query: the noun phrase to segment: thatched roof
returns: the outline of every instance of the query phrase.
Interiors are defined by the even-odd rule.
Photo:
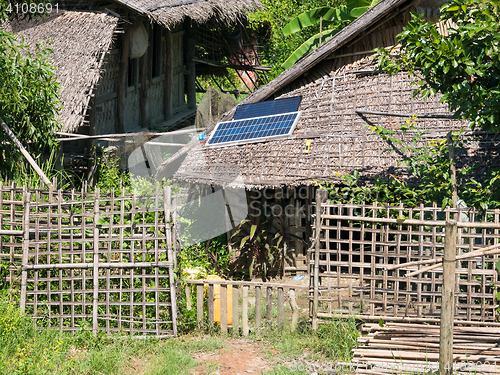
[[[369,126],[379,125],[396,129],[406,119],[400,117],[360,114],[359,110],[388,113],[450,115],[447,106],[439,102],[439,97],[429,98],[424,100],[413,97],[412,77],[403,72],[392,77],[377,72],[370,51],[377,46],[384,47],[395,44],[395,37],[409,17],[408,9],[413,6],[412,1],[398,0],[385,0],[364,14],[339,33],[278,77],[249,96],[243,103],[251,103],[300,95],[304,97],[299,108],[303,113],[292,136],[278,140],[217,148],[209,147],[194,140],[186,149],[190,149],[184,161],[174,177],[180,181],[225,185],[233,183],[235,171],[241,173],[239,180],[248,188],[306,185],[314,184],[317,180],[338,181],[342,175],[358,170],[364,178],[392,174],[400,169],[400,162],[404,156],[397,147],[386,153],[392,146],[373,132]],[[457,120],[420,118],[414,121],[418,129],[430,130],[432,138],[445,137],[448,131],[465,127],[465,122]],[[406,133],[398,135],[406,145],[414,135]],[[304,153],[305,140],[312,140],[310,153]],[[221,119],[228,120],[232,118],[234,109]],[[481,147],[477,142],[471,153],[476,153]],[[477,156],[488,160],[487,152]]]
[[[299,109],[303,112],[292,137],[270,141],[218,148],[207,147],[201,144],[191,150],[175,177],[180,180],[203,183],[230,184],[232,177],[227,178],[223,172],[229,168],[240,171],[241,179],[246,187],[275,187],[283,185],[312,185],[318,180],[338,181],[340,176],[358,169],[364,177],[397,173],[402,157],[400,149],[384,152],[392,146],[373,132],[369,126],[377,125],[395,129],[405,119],[391,116],[359,115],[355,110],[405,113],[427,113],[449,115],[447,107],[439,102],[439,97],[424,101],[413,97],[412,79],[405,73],[390,77],[384,74],[366,74],[366,70],[374,70],[372,58],[366,58],[281,97],[303,95]],[[417,119],[415,125],[418,129],[431,129],[433,136],[446,136],[447,131],[465,126],[462,121],[442,119]],[[404,143],[408,143],[414,134],[398,134]],[[310,153],[304,153],[305,140],[312,140]]]
[[[145,16],[163,25],[168,28],[171,28],[182,21],[187,17],[198,23],[203,23],[215,16],[221,21],[228,23],[235,23],[248,12],[262,8],[261,3],[257,0],[153,0],[115,0],[116,2]]]
[[[30,21],[12,21],[7,29],[18,34],[18,40],[22,40],[29,45],[31,51],[35,51],[36,43],[42,40],[48,41],[53,52],[52,59],[54,64],[57,68],[56,74],[60,87],[60,99],[63,106],[59,116],[65,132],[74,132],[83,121],[92,92],[99,79],[100,69],[103,62],[105,53],[109,50],[117,24],[118,18],[104,13],[85,11],[62,11],[58,13],[54,12],[44,20]]]

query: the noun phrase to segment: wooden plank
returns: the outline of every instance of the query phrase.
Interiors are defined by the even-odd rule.
[[[440,350],[439,361],[441,374],[452,374],[453,352],[453,331],[455,287],[456,247],[457,226],[455,220],[449,220],[446,225],[444,254],[443,265],[443,276],[440,330]]]
[[[293,331],[295,331],[297,326],[299,314],[299,308],[297,304],[296,299],[295,291],[294,289],[290,289],[288,293],[289,295],[289,301],[292,312],[291,329]]]
[[[188,73],[186,77],[187,81],[186,88],[187,86],[187,100],[188,108],[192,109],[196,107],[196,77],[195,66],[196,64],[194,60],[195,52],[195,34],[193,29],[191,25],[191,19],[187,18],[184,23],[186,34],[186,53],[187,67]]]
[[[189,285],[185,285],[185,291],[186,305],[186,309],[189,311],[193,310],[192,309],[191,294],[190,290],[190,286]],[[198,295],[197,296],[198,298]]]
[[[249,332],[248,311],[248,296],[249,286],[245,285],[243,287],[242,312],[242,324],[243,336],[248,336]]]
[[[257,287],[257,286],[262,287],[280,287],[284,288],[303,289],[309,289],[309,286],[291,284],[287,284],[267,282],[257,282],[243,281],[221,280],[185,280],[185,282],[190,284],[207,283],[213,284],[240,285],[240,286],[245,285]]]
[[[168,120],[172,117],[173,113],[173,99],[172,95],[173,77],[173,60],[174,54],[173,47],[173,38],[171,30],[166,30],[166,40],[165,44],[166,52],[165,70],[164,91],[164,119]]]
[[[269,325],[271,324],[272,320],[272,287],[267,287],[266,290],[266,324]]]
[[[318,324],[318,307],[319,285],[319,269],[320,239],[322,214],[322,205],[323,201],[326,201],[327,194],[328,194],[326,190],[318,189],[316,193],[316,206],[315,229],[315,243],[313,285],[314,288],[313,293],[312,320],[312,329],[316,331]]]
[[[283,288],[279,287],[278,288],[278,326],[283,326],[284,322],[284,295]]]
[[[125,100],[127,87],[128,71],[128,64],[130,44],[130,36],[131,32],[128,23],[123,23],[123,36],[122,51],[119,66],[118,78],[117,83],[117,98],[116,125],[115,129],[116,133],[125,133]],[[127,13],[125,13],[123,17],[127,17]]]
[[[259,285],[260,286],[255,286],[255,327],[257,332],[259,331],[261,324],[261,286]]]
[[[213,284],[209,284],[208,293],[208,308],[209,324],[210,328],[213,328],[214,318],[214,288]]]
[[[226,334],[227,334],[227,285],[221,283],[220,288],[220,321],[221,333]]]
[[[239,303],[238,296],[238,286],[233,286],[232,289],[232,320],[233,334],[239,334],[239,312],[238,307]]]
[[[148,102],[147,104],[148,96],[148,51],[147,50],[141,58],[140,56],[139,63],[140,88],[139,95],[140,119],[140,124],[142,128],[147,129],[148,127]]]
[[[204,289],[203,285],[197,285],[197,318],[198,328],[201,329],[203,328],[203,303],[204,297],[203,295]],[[211,305],[209,301],[209,305],[208,307],[213,309],[213,297],[212,299],[212,303]],[[189,286],[186,287],[189,288]]]

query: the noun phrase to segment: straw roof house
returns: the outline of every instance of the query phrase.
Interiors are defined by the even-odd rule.
[[[62,106],[60,117],[64,132],[91,135],[122,133],[148,129],[152,126],[159,128],[167,128],[183,124],[194,117],[196,110],[196,75],[194,58],[196,38],[196,26],[214,19],[223,24],[233,24],[247,12],[262,7],[258,0],[191,0],[187,1],[171,0],[98,0],[78,3],[58,1],[51,13],[42,20],[14,21],[3,27],[18,34],[19,40],[23,39],[34,50],[37,42],[41,40],[50,41],[57,78],[61,87],[60,97]],[[65,145],[67,151],[82,152],[91,146],[86,140]]]
[[[451,130],[456,130],[467,126],[464,121],[453,119],[446,105],[439,102],[440,96],[424,99],[413,97],[414,78],[404,72],[391,77],[377,70],[373,56],[375,48],[397,45],[396,37],[411,18],[410,12],[422,13],[431,20],[436,20],[441,1],[385,0],[376,5],[314,51],[306,56],[278,77],[249,96],[240,104],[247,104],[290,97],[303,96],[299,108],[302,113],[293,133],[288,137],[258,142],[220,147],[212,147],[194,140],[185,149],[185,159],[174,176],[177,180],[191,183],[230,186],[242,186],[251,191],[266,189],[268,196],[297,194],[298,189],[307,191],[299,201],[299,206],[307,206],[302,212],[308,212],[314,196],[313,187],[317,181],[339,182],[340,176],[358,170],[360,176],[368,180],[374,177],[392,174],[399,170],[403,154],[397,148],[387,152],[392,146],[373,132],[371,127],[377,125],[395,129],[411,115],[422,115],[414,120],[416,129],[428,130],[430,138],[443,138]],[[468,152],[475,155],[478,165],[499,157],[491,140],[477,143]],[[288,271],[305,270],[305,247],[297,242],[287,261]],[[288,225],[297,225],[296,234],[301,233],[306,244],[310,234],[310,215],[288,218]],[[234,109],[222,117],[222,121],[232,120]],[[398,134],[407,143],[413,134]],[[304,152],[306,139],[311,142],[309,153]],[[440,24],[440,32],[445,33],[448,25]],[[215,124],[206,132],[208,138]],[[253,199],[253,193],[249,193],[249,200]]]

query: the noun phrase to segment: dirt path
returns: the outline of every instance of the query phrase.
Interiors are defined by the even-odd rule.
[[[200,375],[235,375],[260,374],[272,370],[276,362],[271,359],[278,352],[267,348],[259,342],[251,341],[243,339],[229,339],[226,344],[225,348],[219,350],[218,354],[197,353],[192,356],[200,363],[193,374]]]

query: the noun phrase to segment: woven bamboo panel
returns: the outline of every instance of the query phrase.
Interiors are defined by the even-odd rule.
[[[451,219],[454,212],[461,222],[485,222],[499,223],[498,229],[458,228],[457,256],[499,242],[500,233],[499,210],[489,210],[482,212],[466,209],[455,210],[421,206],[416,208],[410,208],[369,205],[339,205],[327,204],[321,216],[320,253],[320,287],[319,310],[320,316],[328,316],[339,313],[391,319],[439,320],[442,282],[442,267],[409,278],[405,275],[426,265],[390,270],[386,266],[442,257],[444,245],[444,220]],[[498,314],[495,307],[498,303],[495,298],[499,276],[495,266],[499,255],[495,254],[457,261],[455,301],[455,320],[489,322],[497,320]],[[377,222],[376,218],[387,218],[400,219],[400,223]],[[402,218],[416,219],[411,225],[403,222]],[[339,215],[352,218],[339,220]]]
[[[30,189],[13,184],[6,186],[0,185],[0,222],[2,231],[0,261],[11,266],[0,275],[1,286],[21,287],[21,307],[35,319],[37,327],[52,327],[70,331],[88,328],[109,332],[122,330],[136,336],[155,335],[159,337],[176,335],[176,313],[173,262],[170,192],[168,187],[146,196],[131,195],[119,196],[113,193],[66,192],[49,189]]]
[[[23,188],[19,188],[13,183],[4,187],[0,180],[0,230],[5,231],[11,231],[22,230],[23,222]],[[0,264],[6,265],[6,269],[0,269],[0,289],[17,283],[18,279],[17,265],[19,265],[22,257],[22,236],[4,233],[0,237]]]

